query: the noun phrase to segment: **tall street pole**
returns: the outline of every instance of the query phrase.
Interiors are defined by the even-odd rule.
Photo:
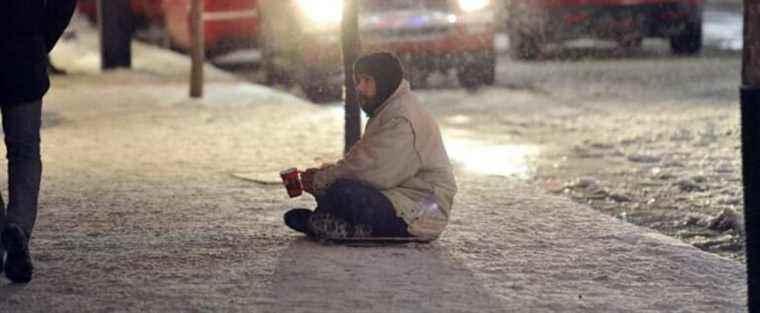
[[[121,67],[131,68],[131,39],[134,28],[134,18],[133,18],[129,0],[98,0],[97,4],[99,33],[100,37],[101,68],[105,70]]]
[[[760,0],[744,0],[744,32],[741,101],[742,147],[744,197],[744,214],[745,218],[748,301],[749,313],[760,313],[760,295],[757,290],[760,285],[760,272],[757,267],[760,263],[759,247],[760,239],[760,178]]]
[[[361,49],[358,26],[358,15],[357,0],[344,0],[344,6],[341,31],[342,39],[342,51],[344,66],[345,86],[345,142],[344,153],[347,153],[354,144],[358,141],[361,136],[361,121],[360,110],[355,89],[355,82],[353,76],[353,65],[359,54]]]
[[[203,72],[204,54],[205,46],[204,42],[203,11],[203,0],[192,0],[190,10],[190,20],[192,41],[191,54],[191,66],[190,89],[190,97],[195,98],[199,98],[203,96]]]

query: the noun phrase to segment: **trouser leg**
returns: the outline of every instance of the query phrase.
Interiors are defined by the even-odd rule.
[[[322,195],[317,197],[318,207],[316,212],[329,214],[348,223],[354,230],[362,232],[361,236],[380,237],[408,237],[412,236],[407,232],[407,225],[401,218],[397,217],[392,204],[379,190],[362,183],[349,180],[338,180]]]
[[[5,215],[6,209],[5,205],[4,200],[1,194],[0,195],[0,233],[4,227]],[[3,269],[2,264],[3,266],[3,260],[5,252],[4,245],[2,244],[2,240],[0,240],[0,271],[4,270]]]
[[[8,204],[3,225],[11,223],[18,224],[30,239],[37,215],[38,199],[42,168],[40,153],[40,142],[41,112],[42,100],[27,103],[2,106],[2,118],[8,162]]]

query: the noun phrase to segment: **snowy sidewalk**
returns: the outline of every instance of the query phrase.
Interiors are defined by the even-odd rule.
[[[369,248],[325,246],[306,240],[282,226],[281,216],[289,207],[314,205],[310,198],[287,199],[277,181],[276,171],[294,165],[305,166],[340,155],[342,136],[342,111],[336,107],[317,106],[262,86],[248,84],[210,67],[205,98],[198,100],[187,99],[188,60],[184,56],[136,43],[133,69],[104,73],[97,71],[97,50],[91,34],[81,33],[78,39],[62,43],[53,55],[54,62],[72,73],[55,79],[46,103],[46,127],[44,134],[45,177],[40,216],[32,249],[39,268],[34,281],[25,287],[0,283],[0,306],[3,312],[702,312],[745,312],[746,295],[744,267],[735,261],[709,254],[658,233],[619,221],[560,196],[548,194],[522,181],[498,176],[486,176],[456,168],[459,187],[449,228],[438,242]],[[264,183],[253,183],[235,177],[251,177]]]

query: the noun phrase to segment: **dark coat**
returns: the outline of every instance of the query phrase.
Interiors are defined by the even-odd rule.
[[[47,92],[50,85],[47,70],[47,54],[51,51],[69,23],[76,6],[76,0],[0,0],[0,105],[10,105],[38,100]]]

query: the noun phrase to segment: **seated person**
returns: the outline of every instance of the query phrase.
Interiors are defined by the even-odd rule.
[[[306,170],[302,175],[304,190],[314,195],[317,202],[316,210],[292,209],[284,215],[286,226],[314,237],[334,239],[369,238],[405,238],[421,241],[430,241],[438,238],[448,222],[454,196],[457,190],[452,168],[437,123],[421,102],[411,91],[400,62],[392,53],[379,52],[362,56],[356,61],[353,71],[360,107],[369,118],[363,136],[350,150],[343,159],[334,164]]]

